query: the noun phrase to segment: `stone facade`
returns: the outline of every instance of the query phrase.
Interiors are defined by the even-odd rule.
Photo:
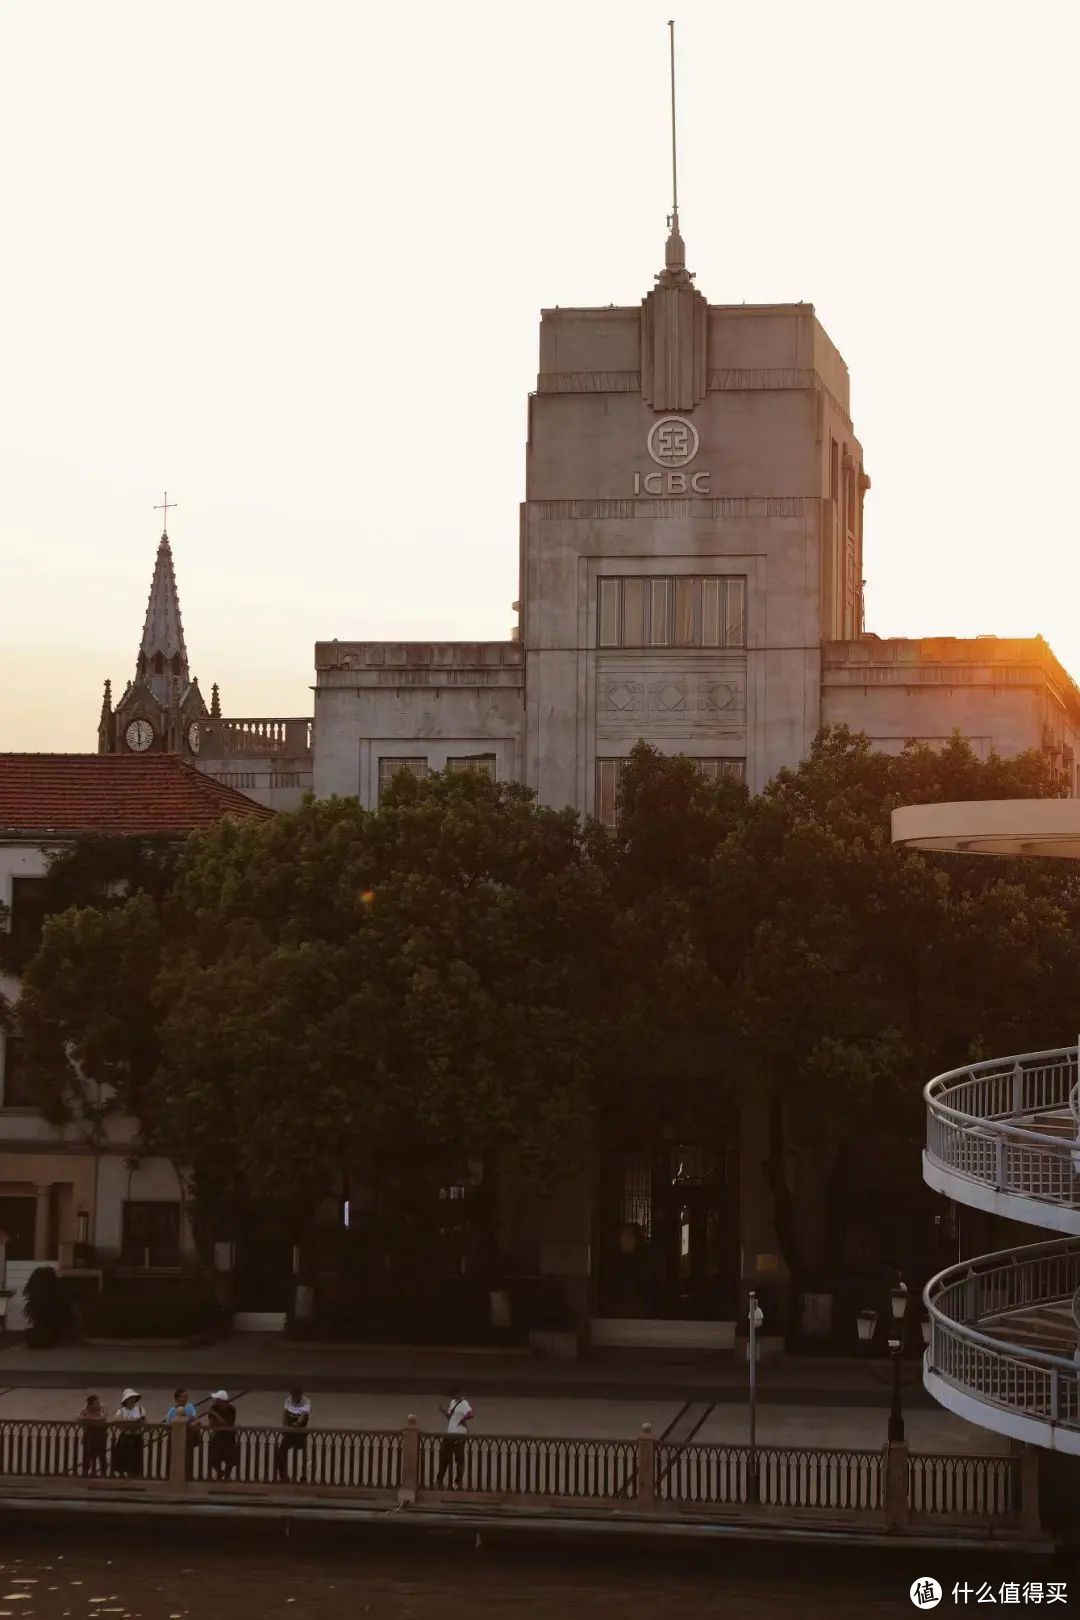
[[[845,723],[892,751],[912,737],[940,744],[958,728],[983,755],[1045,749],[1071,792],[1076,792],[1080,691],[1041,639],[880,639],[863,629],[864,496],[871,485],[851,419],[848,368],[809,305],[711,306],[693,286],[676,218],[656,287],[639,306],[542,311],[537,387],[529,402],[525,497],[520,524],[518,625],[508,643],[319,643],[316,648],[315,790],[378,802],[380,758],[436,769],[459,756],[493,756],[496,776],[524,780],[545,802],[611,818],[617,765],[638,739],[745,778],[753,792],[804,756],[821,724]]]
[[[524,661],[519,643],[358,643],[333,641],[316,645],[315,729],[320,742],[316,750],[315,789],[317,796],[359,796],[366,806],[377,805],[380,784],[398,760],[438,771],[450,764],[485,766],[496,779],[522,779]]]
[[[518,625],[509,641],[485,643],[319,643],[316,648],[315,793],[357,795],[372,808],[397,759],[418,771],[483,761],[496,777],[527,782],[544,802],[613,820],[619,764],[638,739],[696,758],[708,772],[741,774],[753,792],[805,756],[821,724],[844,723],[894,752],[911,736],[940,745],[958,728],[982,755],[1044,749],[1071,793],[1076,791],[1080,692],[1042,640],[880,640],[862,622],[864,502],[870,482],[851,419],[848,369],[809,305],[710,306],[692,284],[676,219],[656,287],[638,306],[542,311],[537,386],[529,401],[525,488],[520,524]],[[628,1249],[608,1270],[632,1278],[637,1208],[658,1228],[677,1160],[724,1163],[729,1192],[710,1194],[708,1172],[643,1246],[686,1242],[695,1256],[712,1221],[732,1230],[708,1315],[723,1315],[750,1286],[776,1299],[784,1286],[769,1198],[757,1167],[768,1151],[761,1111],[750,1105],[722,1143],[685,1145],[674,1122],[658,1142],[629,1147],[612,1193],[598,1185],[562,1189],[540,1209],[520,1213],[519,1228],[576,1310],[596,1316],[630,1316],[604,1300],[604,1247],[621,1218]],[[606,1321],[622,1343],[652,1343],[640,1321]],[[813,1189],[803,1191],[807,1221],[815,1219]]]
[[[876,748],[898,753],[910,736],[938,745],[959,729],[983,760],[993,751],[1007,758],[1031,749],[1043,751],[1070,796],[1080,796],[1080,690],[1042,638],[960,638],[883,639],[867,634],[855,642],[828,642],[823,650],[822,723],[843,724],[867,733]]]

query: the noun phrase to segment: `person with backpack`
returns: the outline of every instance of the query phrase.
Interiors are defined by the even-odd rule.
[[[452,1470],[454,1487],[460,1487],[464,1466],[468,1424],[474,1417],[474,1408],[455,1385],[449,1392],[447,1408],[440,1407],[440,1412],[447,1420],[447,1430],[440,1444],[439,1464],[436,1485],[441,1487],[448,1471]]]

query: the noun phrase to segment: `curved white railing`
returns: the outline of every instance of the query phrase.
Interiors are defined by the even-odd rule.
[[[1078,1080],[1077,1046],[1070,1046],[977,1063],[936,1077],[923,1089],[927,1110],[927,1143],[923,1172],[928,1183],[956,1200],[1036,1224],[1080,1234],[1080,1147],[1076,1123]],[[1062,1137],[1037,1128],[1037,1117],[1056,1118],[1072,1130]]]
[[[932,1327],[924,1367],[925,1386],[941,1403],[969,1419],[1015,1437],[1080,1454],[1080,1363],[1071,1358],[1017,1344],[995,1332],[994,1318],[1050,1306],[1068,1307],[1080,1287],[1080,1239],[1066,1238],[958,1263],[934,1277],[923,1292]]]

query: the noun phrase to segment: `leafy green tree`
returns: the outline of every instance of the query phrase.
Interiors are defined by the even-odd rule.
[[[276,1204],[301,1231],[325,1196],[376,1155],[463,1148],[509,1174],[542,1176],[575,1160],[587,1136],[591,1074],[603,1038],[590,1002],[590,986],[602,970],[610,932],[607,890],[575,815],[538,808],[524,789],[473,775],[418,780],[401,774],[374,815],[352,801],[322,801],[268,823],[222,826],[191,846],[167,912],[173,946],[158,983],[162,1054],[153,1107],[163,1143],[194,1166],[197,1199],[221,1217],[248,1204]]]
[[[17,1011],[18,1028],[26,1043],[26,1056],[47,1113],[55,1120],[75,1119],[95,1138],[110,1111],[136,1114],[150,1142],[154,1134],[148,1086],[159,1064],[158,1016],[153,996],[163,948],[161,908],[173,880],[180,850],[175,841],[98,837],[81,840],[53,860],[46,877],[46,918],[37,952],[26,965]]]
[[[958,736],[940,753],[912,743],[896,758],[872,752],[867,739],[840,729],[822,733],[798,770],[782,771],[752,806],[742,838],[755,875],[751,905],[756,913],[731,1008],[745,1095],[760,1097],[770,1124],[766,1165],[781,1249],[797,1287],[839,1259],[851,1204],[852,1169],[862,1145],[884,1135],[894,1144],[896,1161],[917,1166],[922,1126],[921,1085],[930,1075],[992,1051],[1010,1051],[1029,1045],[1036,1028],[1047,1046],[1069,1038],[1077,974],[1078,884],[1061,866],[924,856],[891,846],[890,810],[905,803],[1046,795],[1058,791],[1038,755],[982,763]],[[826,1219],[815,1224],[792,1177],[792,1148],[810,1154],[826,1196]]]
[[[525,789],[475,776],[396,777],[377,814],[351,800],[314,802],[267,822],[227,823],[188,842],[176,860],[157,850],[86,847],[54,874],[56,900],[77,902],[48,921],[18,1009],[32,1067],[61,1107],[80,1106],[93,1129],[111,1105],[135,1112],[152,1147],[190,1168],[204,1237],[253,1228],[305,1235],[325,1197],[383,1163],[465,1151],[505,1178],[542,1180],[583,1159],[597,1122],[645,1137],[671,1119],[719,1132],[744,1105],[762,1109],[769,1139],[764,1161],[780,1246],[798,1290],[842,1255],[855,1204],[861,1144],[885,1135],[915,1186],[925,1078],[980,1055],[1072,1039],[1080,944],[1080,882],[1069,865],[913,855],[890,844],[890,810],[908,802],[1045,795],[1057,791],[1039,756],[981,762],[959,737],[939,752],[912,744],[893,758],[842,728],[822,732],[800,768],[783,772],[754,800],[736,782],[707,782],[693,764],[639,744],[622,779],[616,832],[536,805]],[[493,1219],[484,1264],[493,1265]]]

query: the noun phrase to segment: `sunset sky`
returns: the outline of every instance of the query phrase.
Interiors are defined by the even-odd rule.
[[[309,714],[313,642],[324,637],[506,637],[512,621],[528,391],[535,386],[540,307],[638,303],[662,262],[669,187],[666,23],[673,0],[544,0],[544,4],[237,0],[8,0],[0,11],[0,190],[5,246],[0,263],[0,749],[94,749],[103,678],[121,689],[133,672],[166,489],[178,505],[169,520],[192,670],[232,716]],[[1041,634],[1080,676],[1078,514],[1057,492],[1077,465],[1076,174],[1079,7],[940,0],[895,4],[682,1],[678,6],[681,219],[689,266],[712,303],[810,301],[851,368],[853,417],[873,482],[866,506],[867,627],[881,634]]]

